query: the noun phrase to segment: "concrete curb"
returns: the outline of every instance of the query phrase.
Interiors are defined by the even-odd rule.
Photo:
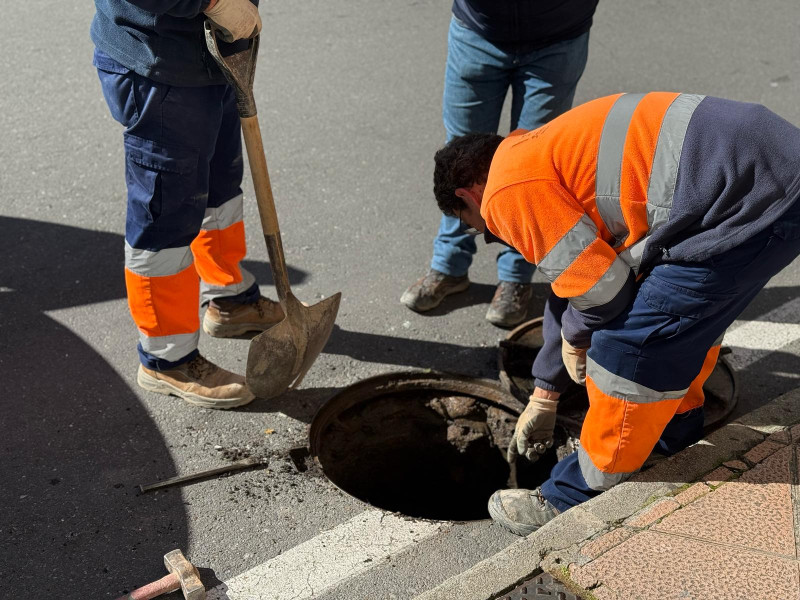
[[[414,600],[490,600],[515,587],[538,570],[556,571],[564,564],[587,562],[588,558],[578,552],[583,542],[605,534],[646,506],[674,493],[728,461],[736,459],[764,441],[766,437],[800,421],[800,388],[797,388],[715,431],[702,441],[669,458],[662,459],[630,480],[581,505],[562,514],[533,534],[514,542],[505,549],[420,595]]]

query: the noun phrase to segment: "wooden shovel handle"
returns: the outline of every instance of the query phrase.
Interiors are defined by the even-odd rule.
[[[257,114],[256,116],[240,118],[245,143],[262,225],[262,230],[265,235],[274,235],[280,233],[274,201]]]
[[[257,115],[247,117],[241,117],[241,125],[249,162],[262,228],[269,254],[270,262],[279,299],[283,301],[290,292],[288,277],[278,221],[258,119]]]

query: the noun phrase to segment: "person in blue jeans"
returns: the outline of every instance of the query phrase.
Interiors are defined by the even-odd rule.
[[[447,140],[473,132],[496,133],[506,95],[510,87],[512,93],[510,129],[535,129],[571,108],[576,88],[587,61],[589,32],[598,0],[557,0],[516,2],[512,3],[493,0],[454,0],[448,38],[448,48],[443,97],[443,118]],[[401,302],[413,311],[424,312],[437,307],[446,296],[466,290],[469,286],[468,271],[477,248],[475,240],[458,217],[442,216],[434,244],[434,252],[429,272],[408,288],[401,297]],[[500,327],[512,327],[525,319],[532,292],[530,281],[536,268],[512,248],[504,248],[497,256],[498,287],[486,314],[487,320]]]

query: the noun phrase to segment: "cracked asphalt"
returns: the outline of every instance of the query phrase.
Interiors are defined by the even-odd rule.
[[[482,319],[495,284],[494,252],[482,247],[471,270],[471,288],[426,316],[409,312],[397,301],[404,288],[427,270],[439,215],[431,196],[432,156],[444,139],[440,108],[450,2],[443,0],[380,2],[364,0],[266,0],[260,10],[265,23],[255,90],[293,291],[308,303],[342,290],[342,304],[332,338],[299,390],[228,413],[199,409],[136,388],[136,332],[127,312],[123,275],[124,187],[121,128],[109,117],[91,61],[91,3],[17,2],[0,21],[0,257],[0,453],[0,575],[8,598],[114,598],[163,574],[162,556],[179,547],[198,565],[207,587],[214,587],[278,557],[370,509],[342,492],[315,471],[297,472],[287,451],[307,443],[307,427],[316,411],[333,393],[366,377],[392,371],[426,368],[497,378],[496,344],[505,334]],[[795,124],[800,124],[800,7],[795,0],[713,0],[709,1],[601,0],[592,31],[589,61],[575,103],[619,91],[676,90],[762,103]],[[510,544],[514,538],[487,521],[439,524],[435,533],[307,598],[411,598]],[[798,385],[800,341],[791,342],[742,370],[739,415]],[[143,495],[137,485],[216,465],[244,454],[275,453],[268,467]],[[249,267],[267,295],[274,294],[249,178],[244,184]],[[798,297],[800,271],[797,263],[773,280],[742,317],[752,321]],[[244,371],[248,342],[201,336],[201,352],[229,369]],[[538,276],[532,316],[541,311],[547,288]]]

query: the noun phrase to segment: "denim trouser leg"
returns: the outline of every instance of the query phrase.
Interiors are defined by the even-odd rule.
[[[472,132],[496,132],[508,88],[513,89],[511,128],[534,129],[571,107],[576,85],[585,65],[588,45],[588,34],[532,52],[519,53],[497,47],[453,18],[450,25],[443,102],[443,119],[448,141],[454,137]],[[443,216],[434,244],[433,268],[449,275],[459,276],[466,274],[477,248],[474,239],[465,233],[458,218]],[[498,256],[498,279],[526,284],[536,268],[513,249],[504,248]]]
[[[512,98],[510,130],[521,129],[535,129],[567,111],[571,108],[577,85],[587,63],[589,32],[577,38],[557,43],[540,50],[519,57],[519,64],[512,74],[511,80]],[[529,263],[517,252],[510,248],[503,248],[497,256],[498,280],[524,283],[531,280],[535,267]]]
[[[432,268],[447,275],[458,277],[466,275],[471,264],[473,255],[478,251],[474,236],[465,233],[461,221],[456,217],[442,215],[437,235],[434,241],[434,252],[431,264]]]

